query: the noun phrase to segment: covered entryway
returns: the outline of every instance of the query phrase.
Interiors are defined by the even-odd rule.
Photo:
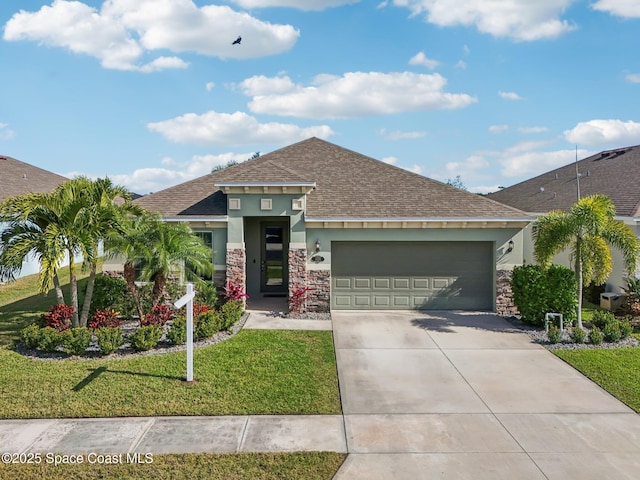
[[[332,260],[331,309],[385,309],[492,310],[494,306],[494,277],[495,263],[493,242],[332,242],[331,249]]]

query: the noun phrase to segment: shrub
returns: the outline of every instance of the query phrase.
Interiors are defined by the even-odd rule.
[[[91,331],[83,327],[79,328],[74,328],[66,330],[62,333],[62,344],[65,352],[69,355],[84,355],[91,341],[92,337]]]
[[[195,318],[198,316],[211,310],[210,306],[206,304],[194,303],[193,308],[193,317]]]
[[[524,321],[533,325],[543,326],[545,314],[551,312],[563,314],[566,325],[570,325],[576,314],[577,300],[576,295],[577,281],[575,273],[568,268],[560,265],[552,265],[547,269],[532,264],[514,267],[511,284],[513,292],[514,302],[520,312]]]
[[[194,336],[199,339],[203,339],[208,338],[223,329],[223,319],[221,313],[213,310],[211,310],[197,317],[194,321]]]
[[[139,327],[134,333],[129,336],[129,339],[133,348],[138,351],[146,351],[155,347],[158,343],[162,335],[162,328],[158,325],[153,324]]]
[[[597,327],[601,330],[603,330],[607,324],[616,321],[615,317],[613,313],[605,310],[595,310],[592,317],[591,324]]]
[[[313,289],[310,287],[306,286],[304,287],[300,287],[293,290],[292,295],[289,300],[289,307],[292,312],[299,313],[304,313],[307,297],[307,293]]]
[[[178,317],[174,318],[173,323],[171,329],[167,332],[167,337],[170,342],[175,345],[180,345],[186,343],[186,319],[183,315]]]
[[[614,320],[615,321],[608,322],[604,327],[602,331],[604,338],[605,342],[615,343],[620,341],[622,335],[620,329],[618,322]]]
[[[92,320],[88,324],[91,329],[99,329],[108,327],[112,328],[121,326],[121,321],[117,316],[117,312],[112,309],[107,309],[103,310],[97,310],[94,314]]]
[[[562,333],[560,329],[556,326],[554,325],[550,325],[547,333],[547,337],[550,343],[555,344],[560,342]]]
[[[601,331],[598,327],[594,326],[589,333],[588,338],[589,343],[595,345],[600,345],[603,341],[603,335]]]
[[[244,308],[242,302],[239,300],[229,302],[225,303],[221,308],[222,321],[221,330],[228,330],[236,323],[241,319],[244,312]]]
[[[65,330],[71,327],[71,319],[75,311],[74,307],[63,304],[56,304],[51,307],[48,313],[43,314],[42,318],[44,322],[44,325],[60,331]]]
[[[172,308],[167,305],[160,304],[153,307],[150,313],[145,314],[144,318],[140,320],[142,326],[153,325],[164,325],[167,321],[171,319],[173,312]]]
[[[213,306],[217,305],[218,301],[218,297],[217,290],[212,281],[197,281],[196,286],[196,290],[195,301],[198,303]]]
[[[584,343],[586,339],[587,333],[584,329],[577,327],[576,327],[571,330],[570,335],[570,337],[574,343]]]
[[[124,300],[130,293],[126,282],[123,278],[100,275],[95,276],[94,292],[92,298],[92,311],[104,310],[111,309],[120,310]]]
[[[618,324],[621,334],[621,340],[623,340],[629,337],[633,332],[633,326],[630,324],[629,319],[625,318],[623,319],[618,320]]]
[[[26,346],[31,349],[35,349],[39,347],[40,339],[41,335],[40,334],[41,328],[36,324],[31,324],[24,328],[20,331],[20,335],[21,339]]]
[[[95,334],[98,340],[98,344],[100,351],[103,355],[108,355],[118,350],[118,349],[124,342],[122,329],[118,327],[102,327],[95,331]]]
[[[38,349],[44,352],[52,353],[57,351],[58,347],[62,345],[63,339],[61,331],[58,330],[52,327],[45,327],[40,329],[40,333],[38,345]]]
[[[243,291],[241,287],[231,282],[227,282],[225,289],[225,295],[224,295],[226,302],[229,302],[237,300],[241,301],[250,297]]]

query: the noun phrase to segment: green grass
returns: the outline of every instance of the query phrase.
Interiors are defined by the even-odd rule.
[[[571,350],[556,350],[552,352],[578,370],[620,400],[640,414],[640,348],[620,348],[618,349],[593,349]]]
[[[11,350],[0,349],[0,397],[3,401],[0,418],[36,418],[185,415],[296,414],[337,414],[341,412],[334,351],[331,332],[280,331],[246,330],[225,342],[194,350],[194,383],[185,383],[186,352],[178,352],[120,359],[80,360],[45,360],[26,358]]]
[[[95,480],[108,478],[115,479],[146,480],[151,478],[161,480],[165,479],[180,480],[267,480],[284,479],[329,480],[333,477],[346,457],[344,454],[321,452],[270,454],[202,454],[155,455],[151,464],[92,465],[87,463],[80,465],[61,465],[55,466],[43,463],[39,465],[0,465],[0,478],[10,478],[14,480],[32,480],[36,479],[59,480]]]

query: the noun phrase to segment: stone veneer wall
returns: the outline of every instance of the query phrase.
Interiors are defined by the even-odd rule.
[[[508,270],[498,270],[496,274],[496,314],[503,316],[510,316],[519,315],[519,312],[513,301],[513,295],[511,287],[512,271]]]
[[[307,284],[312,290],[308,293],[307,309],[311,312],[330,312],[330,294],[331,274],[330,270],[307,270]]]
[[[226,254],[226,280],[241,288],[243,292],[246,292],[246,253],[244,249],[239,249],[236,248],[232,249],[227,249]]]
[[[307,271],[306,266],[307,256],[307,252],[305,248],[290,248],[288,254],[288,274],[289,278],[288,285],[288,297],[290,301],[293,297],[293,293],[298,289],[307,286]],[[291,313],[306,313],[307,308],[303,305],[295,312],[290,303]]]

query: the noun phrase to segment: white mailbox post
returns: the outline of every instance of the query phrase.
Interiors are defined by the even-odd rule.
[[[174,303],[174,307],[177,309],[181,308],[186,305],[186,341],[187,363],[187,371],[186,382],[193,382],[193,301],[195,294],[192,283],[187,283],[186,288],[186,294]]]

